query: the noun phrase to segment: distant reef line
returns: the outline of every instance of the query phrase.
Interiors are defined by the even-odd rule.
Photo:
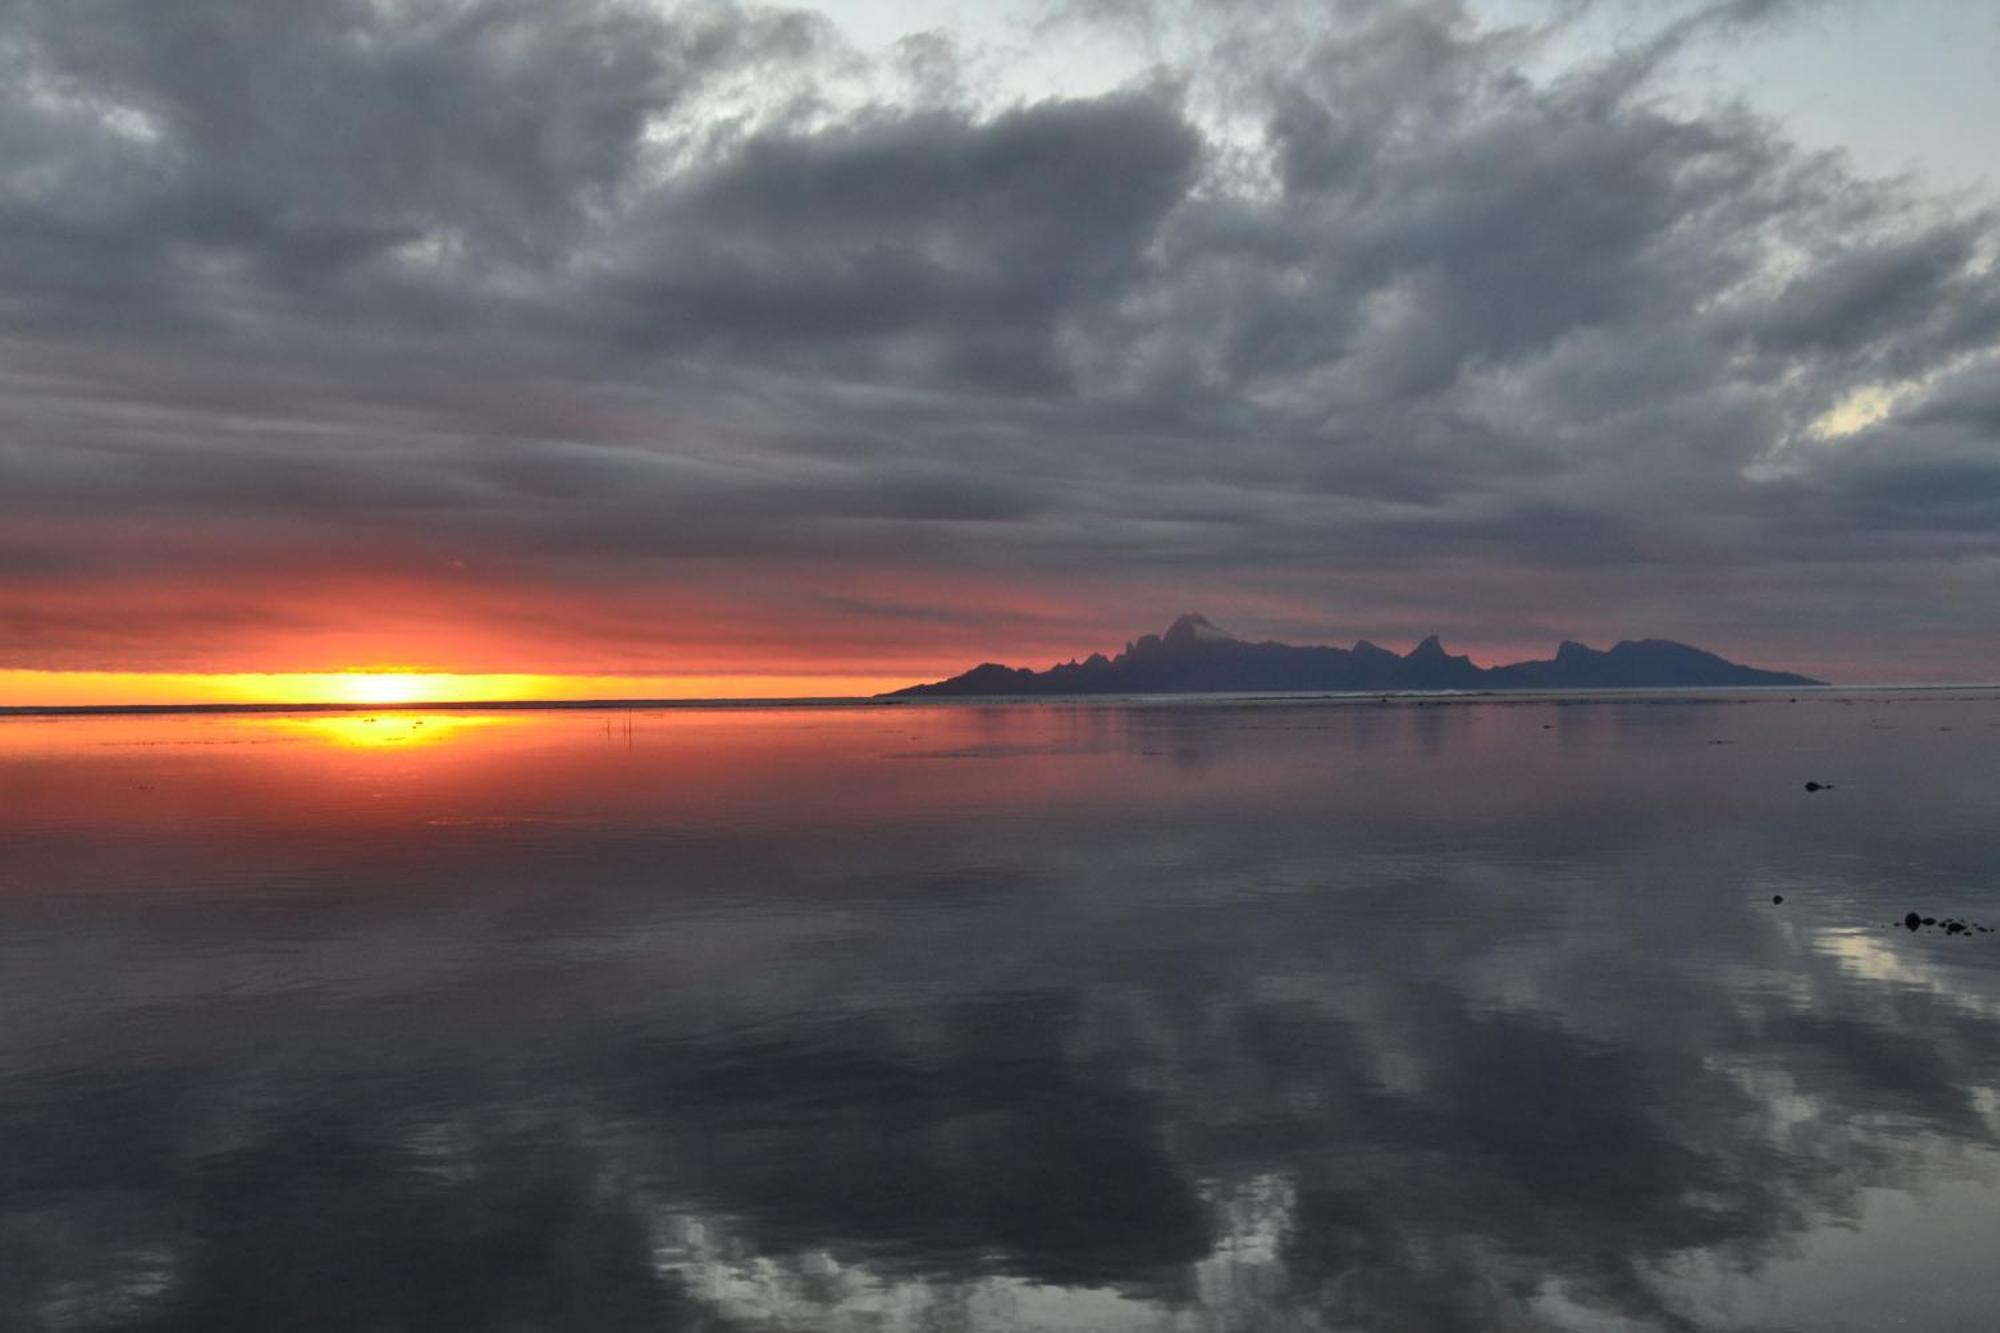
[[[1141,636],[1113,658],[1098,654],[1038,671],[987,662],[949,679],[895,690],[883,698],[1181,693],[1516,691],[1788,686],[1820,686],[1828,683],[1801,674],[1743,666],[1701,649],[1665,639],[1622,641],[1606,651],[1565,640],[1553,658],[1480,668],[1468,656],[1449,654],[1435,634],[1404,655],[1363,640],[1348,648],[1245,641],[1232,636],[1199,613],[1180,616],[1163,634]]]
[[[0,705],[0,717],[189,715],[410,714],[456,712],[609,711],[648,709],[698,710],[703,709],[862,707],[886,702],[890,696],[786,696],[766,698],[639,698],[399,701],[374,703],[313,701],[301,702],[218,702],[118,704]]]

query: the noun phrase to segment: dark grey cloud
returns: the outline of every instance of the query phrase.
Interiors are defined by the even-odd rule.
[[[487,286],[563,263],[585,239],[592,213],[614,205],[642,161],[647,122],[679,105],[710,80],[809,50],[822,30],[804,16],[709,11],[667,20],[640,4],[590,2],[553,11],[508,0],[377,5],[354,0],[290,0],[248,8],[218,2],[166,7],[112,0],[74,6],[17,0],[5,14],[15,78],[6,118],[17,127],[7,201],[14,279],[46,318],[62,323],[134,318],[256,328],[272,316],[309,324],[330,320],[457,314]]]
[[[1858,177],[1737,106],[1686,107],[1663,96],[1662,73],[1706,43],[1805,8],[1773,3],[1640,7],[1629,46],[1562,69],[1536,63],[1563,26],[1493,27],[1450,0],[1240,12],[1232,6],[1071,8],[1045,35],[1140,31],[1161,65],[1139,84],[1106,94],[1000,105],[948,36],[920,33],[876,61],[809,12],[601,1],[552,9],[498,0],[243,5],[9,1],[0,11],[0,318],[7,323],[0,513],[14,527],[0,587],[38,662],[84,663],[25,599],[38,569],[85,569],[125,544],[163,580],[233,533],[248,564],[314,569],[401,551],[419,565],[476,556],[542,588],[653,580],[726,588],[689,562],[795,563],[898,583],[903,611],[949,610],[969,577],[1044,597],[1065,633],[1175,611],[1188,589],[1344,634],[1465,625],[1468,570],[1487,613],[1551,632],[1669,633],[1832,673],[1891,670],[1845,623],[1861,610],[1942,670],[1966,664],[1996,626],[1921,588],[1992,578],[1994,421],[1978,394],[2000,338],[1993,213]],[[1827,579],[1845,600],[1796,595]],[[746,625],[782,611],[744,601]]]
[[[611,270],[608,296],[633,339],[649,345],[690,343],[727,355],[763,353],[840,374],[920,380],[932,386],[1068,393],[1071,385],[1053,336],[1066,313],[1116,296],[1144,269],[1144,247],[1166,211],[1182,199],[1194,178],[1199,139],[1169,100],[1133,94],[1015,109],[976,125],[961,113],[888,114],[812,134],[775,131],[748,139],[724,162],[669,190],[633,224],[639,251]]]

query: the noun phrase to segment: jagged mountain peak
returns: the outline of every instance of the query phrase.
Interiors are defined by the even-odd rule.
[[[1216,625],[1205,616],[1196,612],[1187,612],[1178,617],[1163,636],[1163,641],[1169,643],[1206,642],[1233,642],[1235,637]]]

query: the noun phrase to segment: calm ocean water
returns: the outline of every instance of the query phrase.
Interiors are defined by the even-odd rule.
[[[1905,912],[2000,925],[2000,695],[1965,693],[1424,706],[1294,702],[345,717],[0,719],[0,1329],[173,1331],[1216,1329],[1992,1329],[2000,1300],[2000,934],[1904,930]]]

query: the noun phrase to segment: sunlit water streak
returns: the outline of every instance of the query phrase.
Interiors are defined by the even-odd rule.
[[[0,719],[0,1327],[29,1329],[1222,1328],[1984,1328],[2000,1292],[2000,938],[1897,927],[1907,909],[2000,925],[2000,697],[1956,695],[1365,705],[1351,701],[537,714]]]

